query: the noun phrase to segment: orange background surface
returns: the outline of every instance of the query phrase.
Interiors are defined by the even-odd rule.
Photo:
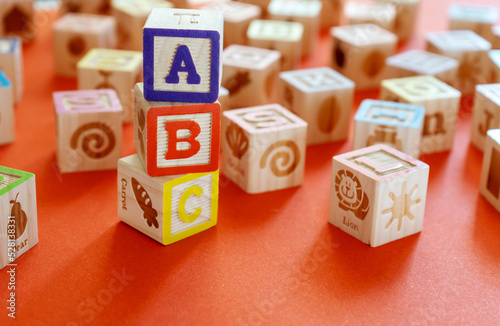
[[[17,321],[19,325],[154,324],[203,324],[272,325],[393,324],[422,325],[440,323],[492,324],[500,322],[500,215],[478,192],[482,154],[469,144],[472,98],[464,98],[452,152],[429,155],[420,158],[431,167],[424,229],[422,233],[376,248],[371,248],[329,224],[327,220],[328,213],[332,156],[350,150],[352,135],[348,141],[309,147],[307,153],[304,186],[260,195],[247,195],[225,177],[221,177],[219,221],[216,227],[166,247],[118,221],[116,171],[59,174],[55,161],[54,116],[51,95],[52,91],[76,89],[75,79],[55,77],[51,29],[56,13],[42,13],[37,16],[38,35],[35,41],[25,46],[25,91],[23,99],[16,107],[16,143],[0,147],[0,164],[35,173],[37,185],[39,244],[17,260]],[[415,38],[400,49],[423,48],[426,31],[446,29],[448,1],[423,0],[421,4]],[[304,68],[328,64],[331,42],[325,33],[317,54],[303,63]],[[8,324],[6,304],[8,276],[5,269],[0,271],[0,325]],[[132,124],[124,128],[124,156],[134,153]],[[379,96],[375,91],[356,94],[355,108],[363,98]],[[130,275],[128,282],[116,283],[116,272]]]

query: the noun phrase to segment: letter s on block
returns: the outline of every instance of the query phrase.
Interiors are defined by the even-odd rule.
[[[201,76],[197,73],[189,48],[185,45],[179,45],[174,56],[172,64],[169,73],[166,77],[166,83],[171,84],[179,84],[179,72],[187,72],[187,84],[201,84]]]
[[[186,211],[186,203],[190,196],[194,195],[199,198],[203,193],[202,187],[197,186],[192,186],[185,191],[181,197],[179,201],[178,210],[180,220],[185,223],[191,223],[195,221],[200,215],[202,211],[202,207],[197,207],[193,213],[189,214]]]
[[[195,155],[199,152],[200,148],[200,144],[195,138],[200,134],[201,130],[199,124],[193,121],[189,120],[190,121],[169,121],[165,123],[165,129],[167,133],[168,148],[164,158],[168,160],[173,159],[183,159],[191,157]],[[183,138],[177,138],[177,132],[180,130],[189,130],[191,134],[187,137]],[[189,143],[190,147],[184,150],[177,150],[177,144],[182,142]]]

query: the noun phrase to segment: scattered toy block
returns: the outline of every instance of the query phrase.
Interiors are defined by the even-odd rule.
[[[385,144],[409,155],[414,158],[418,158],[420,153],[420,143],[424,121],[425,112],[425,108],[421,106],[384,101],[371,100],[367,99],[362,102],[355,116],[355,125],[353,145],[353,150],[355,150],[378,144]]]
[[[219,103],[196,103],[160,102],[147,101],[144,97],[144,85],[140,83],[135,86],[135,145],[145,169],[150,176],[157,176],[178,174],[212,172],[218,170],[219,166],[220,136],[220,125],[221,111]]]
[[[3,72],[0,69],[0,145],[11,143],[13,142],[15,137],[14,124],[14,105],[13,96],[12,85]]]
[[[77,64],[78,84],[78,89],[112,89],[116,91],[119,97],[123,109],[122,114],[122,120],[130,123],[133,119],[133,109],[134,103],[132,90],[137,82],[142,81],[142,53],[137,51],[116,50],[106,49],[93,49],[86,54]]]
[[[258,6],[261,10],[261,15],[264,17],[268,16],[267,15],[267,9],[271,0],[234,0],[234,1],[243,3],[250,4]]]
[[[303,28],[302,24],[294,22],[289,22],[269,20],[255,20],[251,22],[247,32],[248,44],[251,46],[279,51],[281,54],[281,70],[283,71],[296,69],[300,63],[302,46]]]
[[[308,123],[307,138],[307,145],[318,144],[347,139],[348,135],[352,108],[354,97],[354,83],[332,69],[327,67],[316,68],[290,71],[280,73],[281,85],[281,104],[286,108],[304,120]]]
[[[0,166],[0,232],[2,235],[0,238],[0,269],[12,263],[18,258],[38,243],[38,234],[37,215],[36,198],[35,175],[30,173]]]
[[[379,144],[333,157],[330,203],[329,222],[362,242],[374,247],[420,232],[423,226],[429,171],[428,165],[390,147],[383,144]]]
[[[500,213],[500,129],[492,129],[487,132],[487,136],[484,153],[480,186],[480,192]]]
[[[319,32],[319,18],[322,6],[322,2],[319,0],[300,0],[296,1],[278,0],[272,0],[269,5],[268,10],[268,19],[272,20],[294,22],[301,23],[303,27],[302,49],[301,52],[303,56],[307,56],[314,52],[317,44],[317,40]]]
[[[469,3],[454,3],[450,5],[448,16],[449,14],[449,30],[470,30],[474,32],[485,39],[489,39],[491,35],[491,31],[493,24],[497,22],[498,18],[498,9],[496,6],[492,6]]]
[[[116,48],[116,22],[114,18],[97,15],[75,13],[77,14],[67,14],[54,23],[53,28],[53,36],[55,68],[57,74],[73,77],[77,75],[77,64],[82,57],[89,51],[94,48]]]
[[[224,50],[223,57],[223,71],[222,86],[228,90],[232,107],[237,108],[261,105],[266,104],[278,102],[279,75],[281,62],[281,52],[253,47],[237,45],[232,45]]]
[[[19,37],[24,41],[29,41],[33,39],[36,31],[33,19],[35,10],[34,9],[34,0],[10,0],[6,1],[0,1],[0,35],[7,36],[15,36]]]
[[[12,85],[12,88],[15,104],[21,100],[23,92],[23,70],[22,49],[22,45],[20,39],[16,37],[0,37],[0,70],[2,70]]]
[[[472,31],[466,30],[457,30],[453,31],[435,32],[427,34],[426,50],[433,53],[439,54],[453,58],[460,62],[457,78],[451,81],[450,85],[461,91],[465,95],[474,93],[475,85],[486,83],[487,76],[482,64],[484,55],[486,56],[491,47],[490,43]]]
[[[217,100],[222,73],[222,64],[221,60],[223,41],[223,17],[221,11],[205,10],[163,9],[153,9],[144,27],[144,94],[146,99],[150,101],[164,101],[198,103],[212,103]]]
[[[432,76],[416,76],[396,79],[390,79],[382,81],[382,88],[380,96],[381,100],[405,103],[417,105],[421,105],[425,107],[425,116],[422,134],[420,152],[422,154],[427,154],[451,150],[453,143],[456,121],[457,121],[460,104],[461,93],[452,87]]]
[[[459,61],[448,57],[417,49],[403,52],[399,54],[390,57],[386,59],[386,79],[409,77],[421,75],[430,75],[435,77],[446,83],[450,83],[457,77],[458,73]]]
[[[486,139],[488,130],[500,128],[500,84],[488,84],[484,85],[477,85],[476,87],[471,130],[471,141],[479,150],[483,151],[484,149]]]
[[[398,41],[406,41],[411,38],[414,32],[414,27],[416,24],[416,20],[418,9],[419,0],[377,0],[377,2],[384,3],[389,3],[394,5],[396,9],[396,16],[394,33],[398,36]]]
[[[330,34],[333,38],[333,57],[332,64],[333,68],[348,78],[355,82],[357,90],[373,89],[378,87],[385,74],[385,62],[387,58],[395,54],[397,42],[397,36],[373,24],[362,24],[358,25],[351,25],[331,28]]]
[[[371,23],[377,25],[386,30],[391,32],[395,32],[396,20],[396,8],[392,3],[372,2],[367,2],[351,1],[346,3],[344,13],[350,25],[363,24]]]
[[[60,10],[61,14],[72,13],[82,13],[93,14],[106,15],[110,14],[112,0],[65,0],[60,2]]]
[[[229,92],[226,88],[222,87],[220,87],[219,92],[218,102],[220,103],[221,107],[221,112],[231,109],[230,101]]]
[[[320,27],[323,29],[329,29],[334,26],[341,25],[345,4],[345,0],[322,0],[322,7],[320,15]]]
[[[94,90],[54,92],[53,96],[56,118],[56,153],[59,170],[63,173],[82,171],[88,171],[116,169],[118,160],[121,156],[122,148],[122,107],[115,91],[107,89]]]
[[[163,244],[167,245],[205,230],[216,225],[218,211],[219,171],[181,175],[172,175],[157,177],[150,177],[144,169],[138,154],[122,158],[118,162],[118,217],[124,222],[146,235]]]
[[[298,186],[302,184],[305,166],[307,123],[302,120],[278,104],[273,104],[227,111],[223,113],[222,134],[222,172],[243,190],[250,194],[260,193]]]

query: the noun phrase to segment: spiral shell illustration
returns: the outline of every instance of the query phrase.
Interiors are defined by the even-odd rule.
[[[263,155],[261,159],[260,164],[261,169],[265,168],[269,157],[270,157],[269,164],[271,170],[274,175],[278,177],[283,177],[293,173],[293,172],[299,164],[301,155],[298,147],[293,141],[287,140],[282,140],[284,141],[279,141],[267,148]]]
[[[81,148],[88,157],[96,159],[106,157],[115,148],[116,142],[115,136],[112,130],[108,126],[103,123],[97,122],[92,122],[81,126],[74,132],[71,138],[70,145],[72,149],[77,149],[81,142]]]
[[[152,201],[149,195],[142,185],[134,178],[132,176],[131,180],[132,188],[138,204],[143,212],[143,216],[147,223],[150,227],[154,225],[155,228],[159,228],[159,224],[156,218],[158,214],[156,210],[152,206]]]
[[[231,123],[228,127],[226,133],[226,139],[231,150],[233,155],[239,159],[241,159],[248,150],[249,143],[247,137],[242,129],[237,124]]]

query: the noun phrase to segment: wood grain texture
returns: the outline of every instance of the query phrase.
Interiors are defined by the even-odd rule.
[[[471,143],[475,145],[479,150],[483,151],[484,149],[488,130],[500,128],[500,84],[489,84],[485,85],[477,85],[475,95],[471,128]]]
[[[493,129],[488,131],[485,146],[481,175],[480,188],[480,192],[500,213],[500,129]]]
[[[0,37],[0,68],[12,84],[12,89],[15,103],[18,103],[21,99],[23,95],[24,84],[23,80],[23,59],[22,44],[20,39],[16,37]]]
[[[420,0],[377,0],[377,2],[384,3],[388,3],[394,5],[396,9],[396,14],[395,29],[394,33],[398,36],[399,41],[407,41],[413,36],[416,22],[417,18],[418,10]]]
[[[14,111],[14,101],[13,94],[12,85],[3,72],[0,69],[0,145],[8,144],[13,142],[15,138]]]
[[[13,36],[20,37],[25,42],[33,40],[36,33],[35,25],[33,19],[35,10],[34,9],[34,0],[9,0],[0,2],[0,35],[5,36]]]

